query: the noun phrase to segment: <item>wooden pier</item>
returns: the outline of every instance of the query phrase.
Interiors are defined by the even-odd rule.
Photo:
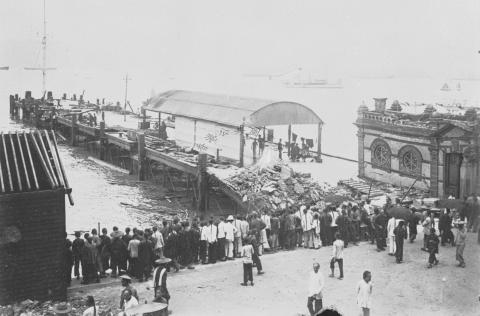
[[[228,208],[243,209],[241,197],[227,186],[215,173],[216,164],[209,161],[216,157],[210,157],[206,154],[187,153],[171,142],[160,139],[157,135],[152,135],[151,131],[139,129],[134,130],[118,127],[109,127],[101,120],[98,125],[93,126],[81,120],[79,114],[58,115],[46,126],[36,121],[35,109],[38,105],[38,100],[30,99],[28,101],[15,99],[13,95],[10,99],[11,104],[10,113],[13,118],[38,127],[46,127],[54,130],[66,138],[71,146],[93,146],[99,159],[125,169],[131,174],[137,175],[140,181],[151,179],[154,172],[151,167],[155,165],[161,172],[164,186],[174,191],[179,190],[178,181],[186,183],[186,191],[191,193],[193,202],[200,214],[204,213],[209,207],[209,193],[213,187],[224,194],[234,203]],[[219,168],[226,169],[225,165],[218,164]]]

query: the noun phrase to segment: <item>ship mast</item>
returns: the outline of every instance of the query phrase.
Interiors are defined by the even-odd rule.
[[[42,94],[44,98],[46,95],[46,75],[48,70],[55,70],[55,68],[49,67],[46,66],[46,58],[47,42],[46,21],[46,5],[45,0],[43,2],[43,27],[42,48],[42,67],[38,68],[39,67],[25,67],[26,70],[38,70],[42,71]]]

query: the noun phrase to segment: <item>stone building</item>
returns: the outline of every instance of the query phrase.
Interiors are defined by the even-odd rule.
[[[402,107],[398,101],[394,101],[389,109],[387,109],[387,98],[375,99],[375,107],[372,111],[365,105],[361,105],[358,109],[358,117],[355,124],[358,128],[358,176],[368,180],[374,180],[400,186],[412,186],[429,191],[432,197],[447,197],[451,195],[460,198],[473,193],[480,193],[479,167],[479,141],[480,123],[475,109],[471,108],[456,114],[446,113],[440,113],[435,106],[431,105],[426,106],[422,114],[410,114],[402,111]]]

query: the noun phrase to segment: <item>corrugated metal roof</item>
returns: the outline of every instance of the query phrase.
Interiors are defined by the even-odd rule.
[[[161,112],[201,120],[208,121],[230,126],[242,126],[244,118],[247,125],[260,126],[280,125],[289,124],[311,124],[324,123],[312,110],[305,106],[294,102],[280,102],[269,100],[206,93],[180,90],[171,90],[154,97],[144,109],[157,112]]]

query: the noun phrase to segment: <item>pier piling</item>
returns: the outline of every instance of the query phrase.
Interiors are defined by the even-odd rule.
[[[141,182],[145,180],[145,161],[146,157],[145,144],[145,134],[143,133],[137,133],[138,153],[138,178]]]
[[[198,190],[199,194],[198,199],[198,211],[203,213],[207,210],[208,196],[208,185],[207,162],[207,154],[203,153],[198,155],[198,178],[197,176],[198,181],[197,186],[198,184]]]
[[[73,146],[77,146],[78,140],[77,142],[78,129],[77,114],[75,114],[72,116],[71,129],[71,145]]]
[[[100,123],[100,160],[104,161],[105,159],[105,155],[106,151],[107,141],[105,133],[105,121],[102,120]]]

